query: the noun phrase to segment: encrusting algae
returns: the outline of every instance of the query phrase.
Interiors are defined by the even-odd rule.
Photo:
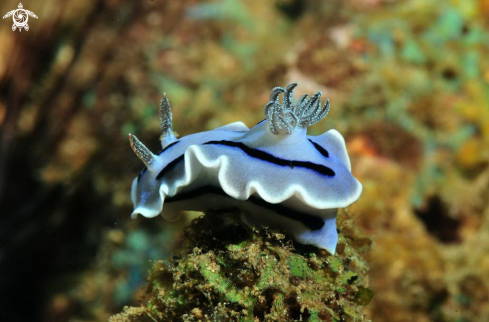
[[[123,312],[109,318],[110,322],[209,321],[310,321],[367,321],[361,308],[368,304],[373,294],[368,288],[367,264],[362,257],[368,249],[371,242],[368,238],[360,237],[353,228],[346,212],[341,210],[339,218],[339,240],[336,255],[332,255],[316,247],[299,244],[286,234],[263,227],[259,230],[249,228],[240,221],[235,213],[208,213],[192,221],[184,230],[184,245],[169,262],[157,261],[149,273],[146,296],[141,307],[125,307]]]

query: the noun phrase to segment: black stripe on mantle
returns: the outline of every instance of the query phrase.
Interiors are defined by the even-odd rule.
[[[239,148],[249,156],[253,158],[259,159],[263,161],[269,162],[281,166],[287,166],[291,168],[297,167],[302,168],[306,168],[314,171],[326,176],[331,177],[335,177],[335,172],[331,168],[321,165],[317,164],[307,161],[303,161],[289,160],[276,157],[264,151],[253,148],[251,148],[240,142],[221,140],[223,141],[211,141],[202,144],[205,145],[221,145],[231,147]],[[317,145],[322,149],[320,146],[311,141],[317,149]],[[320,153],[324,155],[322,151],[319,150]],[[327,151],[323,149],[326,153],[327,155]]]
[[[165,148],[160,151],[159,151],[157,155],[159,156],[160,155],[166,151],[170,148],[178,143],[180,143],[180,140],[176,140],[178,141],[175,141],[166,146]]]
[[[310,169],[322,175],[329,177],[335,177],[335,172],[331,168],[307,161],[303,161],[289,160],[276,157],[266,152],[257,149],[251,148],[240,142],[221,140],[223,141],[211,141],[203,143],[202,145],[219,145],[237,148],[239,148],[249,156],[257,159],[275,164],[280,166],[294,168],[294,167]],[[164,168],[161,171],[156,178],[157,180],[161,179],[164,175],[175,167],[179,162],[184,160],[184,156],[183,154],[172,161]],[[327,155],[327,151],[323,149],[325,151],[318,150],[322,155],[324,151]],[[320,146],[311,141],[315,147]]]
[[[322,146],[315,142],[310,139],[308,139],[313,145],[320,154],[327,158],[329,158],[329,154],[327,150],[322,147]]]
[[[305,226],[312,230],[319,230],[324,226],[324,222],[321,218],[301,212],[293,210],[281,204],[271,204],[260,198],[253,195],[248,199],[241,202],[249,202],[266,209],[274,212],[278,215],[300,222]],[[225,193],[222,189],[212,186],[206,186],[187,192],[178,194],[173,197],[167,197],[164,203],[168,203],[193,199],[202,195],[211,194],[236,200]]]

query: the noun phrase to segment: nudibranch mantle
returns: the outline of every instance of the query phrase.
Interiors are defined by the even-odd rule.
[[[362,185],[353,177],[344,140],[339,131],[331,130],[319,136],[307,136],[307,127],[324,118],[329,110],[329,100],[321,107],[321,93],[316,93],[309,100],[305,94],[297,102],[293,102],[293,90],[298,84],[292,83],[285,89],[278,86],[272,90],[270,101],[265,107],[265,119],[250,129],[240,121],[213,130],[189,135],[178,139],[173,135],[172,116],[168,98],[164,96],[160,104],[160,119],[162,130],[162,151],[155,155],[134,136],[129,134],[131,146],[146,167],[132,183],[131,199],[134,205],[133,218],[140,214],[146,217],[154,217],[161,213],[166,220],[176,220],[179,210],[192,210],[201,211],[237,208],[241,210],[243,221],[252,226],[267,225],[283,229],[291,233],[298,242],[317,246],[334,254],[338,237],[336,230],[336,214],[338,208],[347,206],[357,200],[362,190]],[[282,92],[284,96],[281,103],[279,97]]]

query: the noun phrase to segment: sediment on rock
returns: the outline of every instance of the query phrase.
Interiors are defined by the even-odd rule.
[[[237,214],[209,213],[192,221],[184,230],[184,246],[169,261],[157,260],[149,273],[146,296],[141,307],[126,307],[123,312],[112,317],[109,322],[184,321],[310,321],[367,321],[361,309],[371,300],[372,293],[368,288],[367,265],[362,256],[369,248],[370,239],[358,236],[352,227],[347,214],[343,212],[339,219],[339,241],[336,254],[332,256],[325,251],[312,246],[297,244],[285,233],[266,228],[250,229],[241,222]]]

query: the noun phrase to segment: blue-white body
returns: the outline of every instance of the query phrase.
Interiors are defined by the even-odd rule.
[[[291,233],[298,242],[315,245],[334,254],[337,241],[336,220],[337,208],[348,206],[361,195],[362,186],[350,173],[350,163],[343,138],[335,129],[318,136],[307,136],[307,128],[293,121],[300,118],[287,119],[287,110],[282,105],[275,105],[275,110],[268,113],[267,118],[249,130],[241,121],[214,130],[189,135],[177,140],[172,133],[168,100],[164,98],[166,104],[162,118],[163,138],[163,151],[154,156],[132,135],[130,144],[147,166],[133,182],[131,195],[134,206],[133,217],[140,214],[146,217],[154,217],[161,213],[168,220],[176,219],[179,210],[192,210],[201,211],[239,208],[245,223],[257,226],[262,224],[283,229]],[[280,93],[290,94],[295,86],[291,85]],[[288,110],[297,111],[299,106],[295,105]],[[277,97],[272,103],[279,104]]]

